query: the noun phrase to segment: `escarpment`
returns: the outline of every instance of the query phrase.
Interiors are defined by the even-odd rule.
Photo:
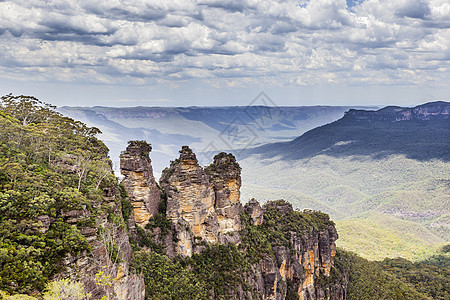
[[[82,209],[62,210],[63,220],[70,226],[79,226],[88,220],[88,225],[81,228],[80,232],[87,240],[89,248],[75,256],[67,255],[63,262],[63,271],[54,276],[54,280],[66,278],[78,280],[84,284],[84,288],[95,300],[105,296],[109,299],[126,300],[124,299],[145,300],[145,284],[142,276],[133,271],[130,267],[132,252],[128,234],[122,214],[122,200],[117,183],[114,181],[103,185],[101,197],[91,203],[92,208],[82,207]],[[108,172],[112,175],[113,171],[110,167]]]
[[[168,234],[170,239],[157,238],[154,234],[150,234],[154,241],[162,244],[168,256],[192,257],[194,261],[201,258],[206,249],[214,249],[220,244],[236,245],[245,262],[234,276],[240,280],[236,287],[229,289],[225,295],[226,299],[299,299],[303,300],[322,299],[344,299],[348,278],[335,270],[334,261],[336,250],[335,242],[338,236],[333,222],[323,213],[311,211],[294,211],[291,205],[283,200],[269,202],[262,206],[253,198],[243,207],[240,201],[241,170],[233,155],[224,153],[216,155],[212,164],[204,168],[198,164],[196,156],[189,147],[183,146],[178,157],[163,171],[160,181],[163,199],[165,217],[171,224]],[[218,292],[213,290],[208,298],[220,298]],[[148,221],[153,224],[153,216]]]
[[[437,101],[428,103],[411,108],[407,108],[395,106],[388,106],[378,110],[374,111],[350,109],[345,115],[344,119],[348,121],[349,120],[360,122],[393,122],[416,121],[448,120],[450,115],[450,104],[442,101]]]
[[[54,111],[54,107],[31,96],[15,96],[11,94],[0,98],[0,274],[0,298],[12,293],[11,299],[54,299],[58,298],[73,299],[102,299],[130,299],[143,300],[145,290],[143,278],[129,267],[132,254],[126,225],[122,212],[123,197],[113,172],[106,145],[95,137],[101,130],[63,116]],[[62,286],[65,290],[65,295],[42,295],[56,286]],[[23,297],[17,294],[25,294],[36,297]]]

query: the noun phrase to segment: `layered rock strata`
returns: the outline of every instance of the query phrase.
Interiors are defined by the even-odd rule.
[[[240,202],[240,189],[241,183],[240,168],[233,155],[222,153],[216,155],[212,164],[205,168],[200,166],[195,155],[189,147],[183,146],[180,152],[180,157],[171,163],[170,167],[163,171],[160,182],[166,201],[166,217],[172,222],[171,231],[159,241],[165,245],[166,254],[171,258],[177,255],[188,256],[201,252],[208,244],[232,242],[239,243],[244,240],[246,226],[250,226],[265,237],[260,238],[272,241],[268,253],[262,254],[260,259],[251,263],[243,276],[245,282],[230,295],[231,299],[258,299],[277,300],[286,299],[294,295],[301,300],[345,299],[345,293],[348,280],[344,275],[339,278],[332,277],[333,260],[336,252],[334,243],[338,237],[333,223],[327,221],[328,217],[318,214],[319,221],[315,222],[310,220],[316,215],[306,216],[304,221],[298,212],[294,212],[290,204],[282,200],[269,202],[262,207],[254,198],[243,208]],[[271,239],[270,222],[274,222],[273,214],[279,214],[278,221],[288,228],[277,233],[283,235],[283,242]],[[241,216],[247,214],[245,224]],[[129,177],[134,181],[138,177]]]
[[[253,198],[246,204],[245,208],[245,212],[251,217],[252,223],[254,225],[261,225],[263,221],[263,216],[264,212],[260,205],[258,201]]]
[[[160,193],[153,175],[153,172],[149,155],[152,149],[148,143],[141,141],[130,141],[128,146],[125,152],[120,155],[120,163],[121,173],[124,177],[122,183],[128,195],[133,207],[133,215],[135,223],[141,227],[145,227],[151,217],[157,214],[160,202]]]
[[[325,228],[319,229],[311,228],[304,232],[290,232],[290,240],[288,246],[273,245],[272,248],[275,255],[265,257],[257,264],[255,264],[251,267],[253,276],[249,278],[249,282],[257,292],[258,294],[263,295],[263,299],[279,300],[286,299],[289,287],[292,293],[297,294],[300,300],[319,300],[332,299],[341,300],[345,299],[345,292],[348,279],[344,278],[340,278],[335,282],[325,285],[318,284],[321,278],[326,278],[330,277],[331,268],[333,267],[333,259],[336,253],[336,249],[335,242],[338,237],[335,227],[330,225]],[[282,201],[274,201],[263,206],[262,210],[274,209],[280,212],[288,219],[293,210],[291,205]],[[254,199],[246,207],[246,213],[251,215],[259,205]]]
[[[448,120],[450,117],[450,103],[442,101],[436,101],[417,106],[413,108],[409,108],[394,106],[388,106],[376,111],[350,109],[345,115],[345,119],[361,122],[397,122],[419,120],[419,121],[440,120]]]
[[[240,201],[240,187],[241,183],[240,168],[232,155],[223,153],[216,156],[213,163],[205,169],[199,166],[196,156],[188,146],[183,146],[179,158],[173,162],[170,167],[164,170],[161,177],[160,184],[167,197],[167,216],[175,225],[176,232],[178,241],[176,247],[177,252],[184,256],[192,256],[196,244],[202,245],[202,241],[209,243],[224,243],[229,241],[238,242],[237,233],[240,229],[240,221],[239,214],[242,208]]]
[[[232,154],[227,154],[223,152],[214,157],[214,162],[209,166],[205,170],[208,175],[209,179],[213,186],[215,198],[215,202],[214,207],[217,215],[218,225],[218,234],[224,234],[238,232],[241,228],[239,213],[242,209],[240,201],[241,173],[241,169],[235,158]]]

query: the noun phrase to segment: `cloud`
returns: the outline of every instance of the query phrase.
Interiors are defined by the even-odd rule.
[[[213,82],[216,87],[260,82],[263,77],[265,84],[279,86],[331,84],[445,84],[442,78],[448,78],[450,54],[450,4],[445,0],[308,0],[296,1],[242,0],[238,1],[194,0],[131,0],[115,1],[18,0],[0,2],[0,76],[28,79],[78,81],[144,85],[149,85],[197,79]]]
[[[396,12],[397,16],[404,17],[423,19],[430,14],[430,10],[428,4],[423,0],[404,0],[399,2],[399,4],[396,10]]]

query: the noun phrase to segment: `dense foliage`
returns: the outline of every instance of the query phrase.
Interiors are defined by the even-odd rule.
[[[348,114],[340,120],[311,130],[290,142],[267,144],[257,148],[243,151],[244,155],[256,154],[244,159],[240,158],[240,163],[243,168],[243,179],[246,183],[241,194],[246,198],[254,197],[262,201],[281,198],[288,200],[296,207],[305,207],[327,211],[336,222],[339,235],[338,245],[351,250],[371,260],[381,260],[387,257],[401,257],[412,260],[420,260],[434,253],[441,244],[450,241],[449,221],[450,208],[448,204],[450,164],[450,122],[445,111],[434,106],[449,107],[449,102],[425,104],[414,110],[402,110],[408,119],[407,111],[420,114],[431,120],[420,120],[414,116],[408,121],[395,121],[400,115],[387,114],[384,119],[381,115],[362,111],[358,122]],[[438,111],[442,113],[439,119]]]
[[[440,254],[441,255],[434,256],[422,262],[411,262],[405,259],[386,259],[378,264],[386,271],[393,274],[403,282],[411,284],[419,292],[432,298],[441,300],[450,299],[450,258],[448,255]]]
[[[397,155],[382,159],[375,159],[368,157],[336,157],[320,155],[315,157],[296,161],[267,161],[254,157],[240,162],[243,167],[243,181],[248,183],[242,187],[242,196],[245,200],[254,197],[262,202],[268,200],[282,198],[287,200],[295,207],[306,207],[326,211],[336,223],[339,236],[337,245],[355,252],[371,260],[381,260],[387,257],[401,257],[411,260],[421,260],[433,254],[441,244],[450,240],[450,231],[444,226],[450,222],[450,206],[448,205],[450,164],[442,161],[417,161]]]
[[[441,264],[436,265],[436,260],[431,258],[423,262],[411,262],[405,259],[387,259],[378,262],[370,261],[360,257],[356,254],[339,249],[335,258],[335,266],[332,276],[343,276],[341,275],[347,273],[349,278],[347,294],[349,300],[372,299],[449,299],[450,295],[450,269],[448,266],[449,257],[442,254],[439,259]]]
[[[146,297],[149,299],[187,299],[227,299],[236,292],[237,288],[244,283],[243,277],[247,266],[246,262],[242,254],[235,245],[231,244],[225,245],[212,245],[207,247],[204,251],[199,254],[195,254],[191,257],[170,259],[166,255],[155,252],[142,250],[137,252],[132,261],[132,266],[144,275],[144,279],[146,284]]]
[[[301,211],[292,210],[292,205],[284,200],[279,200],[275,201],[270,201],[265,204],[264,219],[264,223],[255,227],[250,220],[250,216],[244,213],[240,214],[245,228],[241,231],[242,243],[239,247],[244,250],[250,262],[257,262],[265,256],[273,256],[274,254],[272,247],[277,246],[282,246],[291,247],[290,239],[291,237],[291,232],[295,232],[307,234],[311,234],[313,230],[317,231],[325,229],[326,227],[335,224],[330,220],[328,215],[318,211],[307,210]]]
[[[29,293],[43,289],[49,277],[62,269],[61,259],[68,254],[75,254],[89,249],[88,243],[79,230],[87,226],[95,226],[94,217],[105,207],[101,207],[101,187],[117,182],[111,171],[110,161],[107,157],[108,148],[94,136],[101,131],[88,127],[82,123],[65,117],[54,111],[54,107],[40,101],[33,97],[8,95],[1,98],[0,107],[0,290],[17,293]],[[81,217],[71,222],[66,221],[77,212]]]

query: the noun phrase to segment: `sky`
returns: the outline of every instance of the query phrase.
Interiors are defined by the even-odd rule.
[[[251,104],[260,92],[265,92],[275,105],[413,105],[436,100],[450,101],[450,2],[446,0],[314,0],[307,1],[227,0],[26,0],[9,1],[0,0],[0,94],[32,95],[44,101],[60,106],[222,106]]]

